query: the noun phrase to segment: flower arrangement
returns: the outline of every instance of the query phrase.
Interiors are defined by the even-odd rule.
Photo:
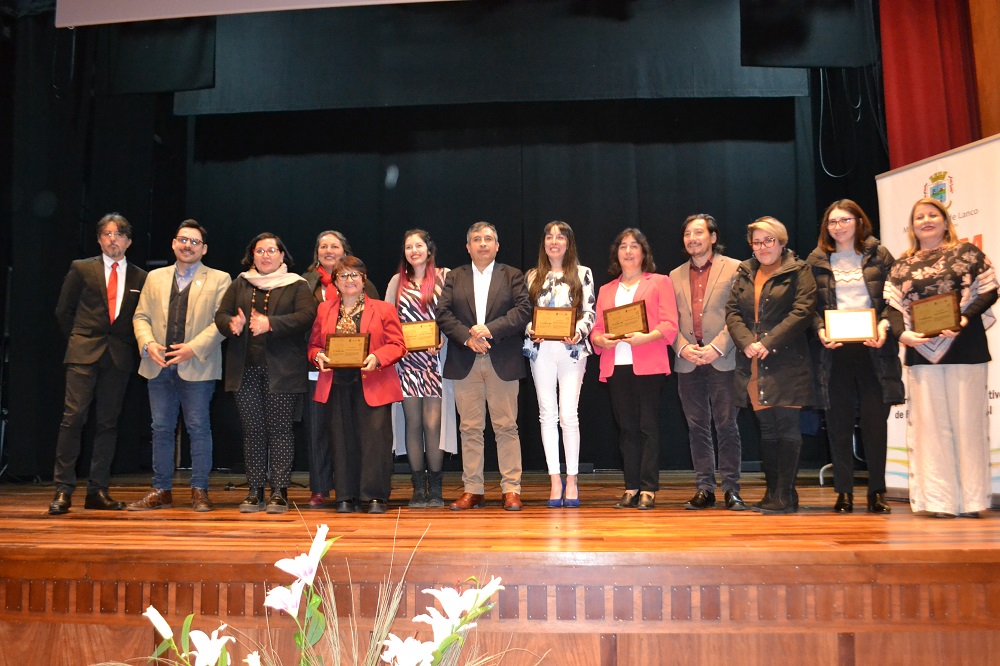
[[[453,666],[458,664],[468,631],[477,625],[475,620],[492,608],[491,598],[503,587],[499,578],[494,577],[480,589],[475,578],[468,579],[474,586],[461,592],[451,588],[423,590],[438,600],[444,612],[429,606],[426,613],[414,617],[413,621],[430,625],[434,639],[424,642],[412,637],[402,639],[389,632],[402,596],[402,582],[389,586],[389,594],[379,600],[380,609],[364,663],[370,666],[382,662],[395,666]],[[309,551],[292,558],[279,559],[274,566],[296,578],[291,584],[270,589],[264,602],[266,607],[285,613],[294,620],[297,628],[294,637],[299,656],[298,666],[323,666],[324,660],[316,646],[326,637],[328,651],[338,660],[341,654],[339,630],[331,582],[321,567],[321,562],[336,538],[327,539],[328,526],[324,524],[318,527]],[[155,607],[149,606],[144,614],[163,639],[149,659],[153,663],[189,666],[230,666],[227,644],[237,642],[233,636],[224,635],[228,625],[223,624],[209,635],[199,630],[191,630],[194,614],[187,616],[177,638],[169,624]],[[258,646],[243,662],[251,666],[281,666],[275,653]],[[332,631],[327,632],[328,622],[324,609],[330,614]],[[486,657],[471,663],[484,664],[493,659]],[[164,657],[172,652],[174,659]]]

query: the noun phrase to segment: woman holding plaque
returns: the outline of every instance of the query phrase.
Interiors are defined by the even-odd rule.
[[[936,517],[951,518],[957,516],[979,518],[979,512],[991,507],[991,466],[988,418],[987,365],[991,358],[984,330],[996,320],[988,308],[997,300],[997,282],[990,259],[975,245],[960,240],[946,208],[936,198],[919,199],[912,208],[908,233],[911,247],[893,264],[885,288],[885,297],[891,307],[890,320],[893,330],[900,331],[899,341],[906,346],[904,363],[909,367],[907,437],[909,457],[909,495],[912,511],[927,512]],[[931,297],[939,297],[931,303],[935,311],[928,313],[921,301]]]
[[[333,486],[333,472],[330,447],[326,431],[324,411],[311,400],[306,400],[303,416],[308,449],[309,481],[311,496],[307,506],[311,508],[320,508],[325,505],[329,492]],[[303,276],[318,303],[338,298],[333,275],[335,265],[345,256],[352,256],[351,247],[343,233],[333,230],[321,231],[317,237],[314,249],[314,259]],[[319,372],[310,364],[307,368],[309,383],[308,396],[314,395]],[[379,295],[372,282],[366,280],[365,288],[367,297],[378,299]]]
[[[537,307],[571,309],[570,328],[560,339],[549,336],[539,337],[529,324],[523,352],[529,359],[538,402],[541,437],[551,483],[548,508],[576,508],[580,506],[578,483],[580,436],[578,404],[588,354],[593,351],[589,338],[595,320],[595,293],[592,273],[589,268],[579,265],[573,230],[566,222],[554,221],[546,225],[539,251],[537,266],[526,273],[531,301]],[[561,477],[559,447],[559,428],[561,424],[566,463],[566,478]]]
[[[653,509],[659,478],[659,399],[666,376],[670,373],[668,349],[678,331],[678,316],[674,292],[670,279],[665,275],[653,273],[655,265],[646,236],[638,229],[628,228],[619,233],[611,247],[609,272],[614,279],[600,288],[596,305],[596,320],[591,333],[591,340],[600,359],[600,381],[608,383],[613,412],[619,429],[619,444],[623,461],[625,492],[615,508]],[[615,311],[615,326],[607,328],[605,316],[610,311]]]
[[[403,400],[399,377],[393,366],[406,352],[399,320],[392,305],[365,296],[366,267],[359,258],[347,256],[335,266],[335,285],[340,298],[329,299],[320,305],[311,333],[307,356],[320,371],[314,398],[314,402],[325,403],[329,436],[333,453],[337,513],[352,513],[363,505],[370,514],[386,513],[393,465],[391,404]],[[351,352],[362,339],[358,336],[367,336],[367,346],[352,356]],[[337,344],[337,336],[345,336],[340,342],[348,341],[353,344]]]
[[[443,507],[442,483],[444,451],[458,452],[454,419],[455,409],[451,381],[442,379],[441,370],[445,353],[439,341],[428,348],[409,350],[396,366],[404,396],[401,405],[393,405],[395,451],[407,455],[411,471],[412,495],[408,506],[412,508]],[[398,273],[391,278],[386,290],[386,301],[395,305],[399,320],[405,324],[434,321],[436,307],[448,269],[435,267],[436,247],[428,232],[420,229],[405,231]]]
[[[801,407],[815,403],[808,333],[814,321],[816,305],[816,283],[808,266],[787,249],[788,235],[783,223],[767,215],[748,225],[748,240],[754,256],[738,266],[727,308],[727,327],[738,351],[735,378],[740,406],[751,406],[759,424],[761,460],[766,482],[765,498],[751,506],[756,511],[769,514],[795,513],[799,505],[795,484],[802,441],[799,417]]]
[[[235,392],[244,439],[244,453],[249,492],[240,505],[240,512],[256,512],[266,507],[267,514],[287,512],[287,492],[294,453],[293,416],[300,397],[308,388],[301,364],[306,342],[305,335],[316,315],[316,303],[302,277],[287,270],[292,260],[280,238],[271,233],[262,233],[250,241],[243,262],[247,270],[235,279],[223,297],[215,318],[217,329],[228,338],[224,373],[226,391]],[[265,480],[270,482],[271,494],[265,505],[264,490]]]
[[[891,509],[885,499],[885,471],[887,447],[887,420],[891,405],[904,402],[904,394],[897,343],[889,331],[888,306],[883,297],[884,285],[894,259],[891,254],[872,234],[872,226],[864,211],[853,200],[845,199],[831,203],[822,217],[818,245],[806,260],[817,283],[817,305],[815,327],[822,346],[816,371],[818,402],[824,405],[835,487],[838,494],[833,512],[850,514],[853,510],[854,459],[853,446],[856,413],[860,413],[860,422],[868,471],[867,510],[871,513],[889,513]],[[875,312],[870,322],[877,322],[871,330],[851,332],[849,338],[871,335],[867,340],[842,342],[831,338],[826,329],[825,313],[849,310]]]

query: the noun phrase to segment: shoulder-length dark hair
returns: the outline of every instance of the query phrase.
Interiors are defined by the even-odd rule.
[[[273,239],[278,249],[284,256],[284,263],[289,269],[293,264],[293,260],[282,240],[276,235],[270,232],[263,232],[254,237],[247,246],[242,263],[243,267],[248,270],[254,266],[254,253],[257,243],[266,239]]]
[[[567,247],[562,264],[563,282],[569,287],[570,301],[575,310],[575,317],[578,322],[582,314],[582,284],[579,277],[578,267],[579,263],[574,233],[570,225],[564,221],[554,220],[545,225],[539,248],[538,258],[534,274],[529,286],[529,294],[532,304],[536,303],[547,276],[551,269],[551,264],[545,249],[545,237],[552,233],[561,233],[567,238]]]
[[[832,253],[836,251],[836,243],[830,235],[828,225],[831,213],[836,209],[844,210],[850,214],[855,220],[854,250],[859,254],[863,252],[864,242],[873,234],[872,225],[867,215],[857,203],[849,199],[841,199],[830,204],[822,217],[818,243],[818,247],[825,252]]]
[[[341,242],[345,256],[352,256],[353,253],[345,235],[339,231],[331,230],[326,230],[321,232],[317,235],[314,247],[314,254],[312,263],[308,267],[306,272],[315,271],[320,264],[318,256],[318,251],[321,240],[324,236],[331,235],[335,237]]]
[[[648,240],[643,232],[636,228],[626,228],[617,235],[610,248],[610,262],[608,271],[611,277],[616,278],[620,276],[622,272],[618,259],[618,248],[626,237],[631,235],[641,247],[643,252],[642,272],[654,272],[656,267]]]
[[[436,245],[428,232],[422,229],[411,229],[404,232],[400,260],[398,268],[398,281],[395,304],[398,305],[406,281],[412,280],[415,276],[412,265],[407,261],[405,248],[407,238],[414,235],[419,236],[426,246],[428,256],[425,266],[425,275],[420,287],[421,308],[426,311],[435,296],[436,278]]]

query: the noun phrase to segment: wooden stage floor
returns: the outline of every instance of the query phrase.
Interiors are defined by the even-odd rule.
[[[290,582],[272,563],[307,550],[315,525],[327,523],[331,536],[340,535],[324,562],[335,582],[339,613],[353,612],[361,632],[372,625],[380,583],[398,579],[412,553],[405,594],[394,632],[407,636],[424,627],[408,621],[433,601],[423,588],[456,584],[471,576],[502,576],[506,587],[493,610],[479,624],[477,640],[487,652],[512,647],[503,664],[531,664],[548,651],[544,664],[699,664],[733,659],[741,663],[882,664],[999,663],[1000,656],[1000,516],[990,511],[981,519],[942,520],[912,515],[906,502],[893,502],[891,516],[867,515],[860,486],[857,514],[832,515],[833,488],[819,486],[815,475],[800,477],[800,513],[786,516],[681,508],[694,491],[692,474],[663,474],[655,511],[616,510],[611,507],[622,490],[620,473],[581,476],[581,509],[547,509],[548,477],[526,474],[522,512],[502,512],[497,487],[488,488],[488,507],[465,512],[406,508],[408,477],[396,475],[389,514],[377,516],[305,509],[278,516],[237,513],[243,489],[223,490],[226,477],[213,478],[212,497],[218,510],[201,515],[189,511],[185,483],[176,482],[175,509],[139,513],[86,511],[75,506],[67,516],[47,516],[52,486],[0,484],[0,664],[83,664],[148,655],[155,640],[142,612],[152,602],[177,626],[188,613],[198,613],[195,625],[209,632],[222,622],[251,635],[289,634],[289,622],[262,612],[267,589]],[[111,495],[128,502],[147,492],[146,479],[117,479]],[[746,475],[743,495],[749,504],[763,494],[760,475]],[[446,500],[460,494],[460,475],[448,473],[445,484]],[[290,499],[305,506],[309,491],[293,487]],[[82,489],[73,498],[82,505]]]

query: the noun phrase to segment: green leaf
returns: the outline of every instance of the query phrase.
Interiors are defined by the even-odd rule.
[[[306,623],[305,630],[306,634],[305,638],[308,645],[311,647],[316,645],[322,637],[326,627],[326,623],[325,616],[321,613],[317,612],[311,620]]]
[[[183,624],[181,632],[181,647],[184,654],[186,655],[190,650],[189,636],[191,628],[195,615],[192,613],[187,616]]]
[[[149,659],[149,663],[155,660],[167,651],[170,647],[172,643],[171,639],[163,639],[159,645]]]
[[[226,649],[225,644],[222,648],[219,659],[216,666],[228,666],[229,662],[227,649]]]

